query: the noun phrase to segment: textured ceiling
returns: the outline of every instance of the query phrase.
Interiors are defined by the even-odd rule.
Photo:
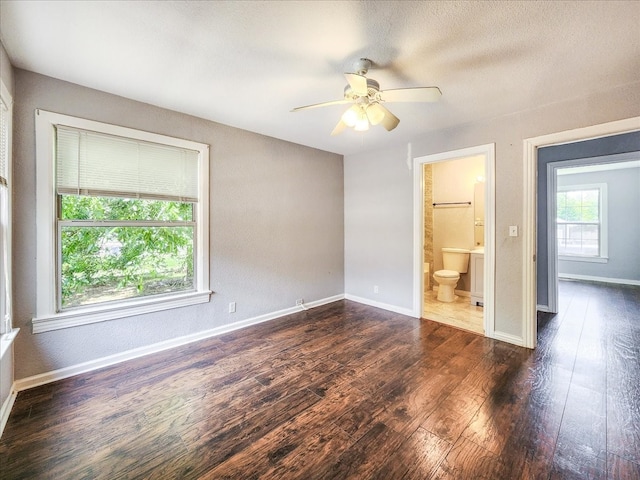
[[[345,155],[400,144],[417,139],[424,132],[516,112],[640,81],[640,1],[549,1],[499,2],[437,1],[316,1],[191,1],[70,1],[0,1],[0,36],[14,66],[71,82],[255,132]],[[349,131],[335,138],[329,135],[346,107],[342,105],[291,113],[293,107],[341,98],[345,80],[342,73],[353,71],[352,62],[363,56],[375,62],[368,76],[379,81],[382,89],[437,85],[444,94],[439,104],[387,104],[388,108],[402,120],[391,133],[378,126],[364,133]]]

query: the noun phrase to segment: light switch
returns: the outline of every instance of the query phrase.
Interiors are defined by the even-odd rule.
[[[512,237],[517,237],[518,235],[518,226],[514,225],[510,226],[509,227],[509,236]]]

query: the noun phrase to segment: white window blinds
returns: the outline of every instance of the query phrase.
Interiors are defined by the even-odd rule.
[[[11,257],[11,201],[9,193],[10,149],[11,109],[10,111],[11,99],[6,90],[4,83],[0,82],[0,334],[12,332]]]
[[[0,98],[0,185],[8,185],[9,139],[9,113],[8,108],[4,101]]]
[[[56,184],[58,193],[97,196],[111,196],[192,202],[198,202],[198,152],[178,147],[125,138],[58,125],[56,129]]]

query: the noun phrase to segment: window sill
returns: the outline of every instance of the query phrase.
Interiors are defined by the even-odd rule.
[[[203,291],[176,295],[168,297],[143,299],[115,305],[90,307],[32,318],[32,325],[34,334],[105,321],[139,315],[208,302],[212,291]]]
[[[583,262],[592,263],[608,263],[608,257],[592,257],[570,256],[565,256],[563,255],[558,257],[558,260],[563,261]]]
[[[19,328],[13,328],[10,332],[0,335],[0,359],[2,359],[7,351],[9,351],[10,347],[15,339],[17,335],[20,330]]]

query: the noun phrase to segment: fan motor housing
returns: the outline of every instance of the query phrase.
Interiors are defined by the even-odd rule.
[[[367,78],[366,80],[367,84],[368,96],[369,98],[373,98],[378,92],[379,94],[380,88],[379,83],[375,80]],[[348,83],[344,88],[344,95],[345,99],[355,99],[361,97],[354,93],[350,85]]]
[[[371,67],[372,65],[372,61],[366,58],[361,58],[355,62],[354,63],[354,71],[361,75],[365,75]]]

